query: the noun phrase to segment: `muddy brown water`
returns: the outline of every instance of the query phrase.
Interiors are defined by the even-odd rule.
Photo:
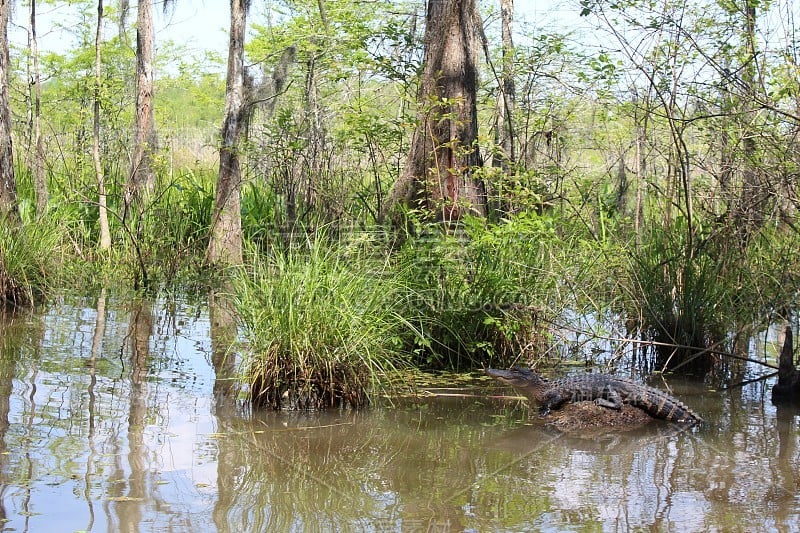
[[[662,531],[800,531],[800,467],[798,411],[771,406],[768,380],[723,393],[673,380],[669,386],[707,421],[702,428],[677,432],[668,424],[658,422],[625,434],[566,436],[544,426],[525,402],[507,398],[513,391],[483,382],[436,391],[437,395],[356,412],[298,413],[249,413],[232,393],[236,368],[233,356],[226,356],[224,339],[212,338],[208,301],[162,298],[150,303],[102,294],[102,298],[64,296],[40,312],[0,320],[0,526],[6,531],[607,531],[639,529]],[[218,310],[213,321],[224,321]]]

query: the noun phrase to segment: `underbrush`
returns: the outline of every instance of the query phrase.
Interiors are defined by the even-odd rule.
[[[254,404],[271,407],[312,408],[365,405],[377,383],[386,382],[389,374],[411,364],[422,368],[461,370],[526,362],[542,349],[546,298],[558,283],[561,259],[553,255],[555,232],[547,220],[534,216],[511,225],[486,225],[484,221],[470,220],[459,237],[436,232],[406,241],[400,250],[392,251],[380,237],[365,233],[334,241],[320,232],[288,247],[261,251],[250,249],[251,264],[236,277],[237,309],[253,354],[243,367]]]
[[[371,253],[371,246],[330,244],[323,236],[318,235],[301,251],[277,252],[271,255],[254,259],[247,274],[243,272],[236,279],[236,306],[252,351],[244,369],[254,405],[276,408],[286,407],[312,409],[337,406],[361,407],[369,403],[369,395],[387,374],[408,364],[400,349],[399,337],[404,321],[397,313],[398,301],[402,296],[402,287],[388,269],[387,263]]]
[[[425,368],[462,370],[485,366],[505,366],[530,359],[541,349],[543,342],[543,325],[550,313],[546,302],[556,286],[562,265],[554,252],[558,237],[549,219],[533,215],[524,215],[502,224],[490,224],[481,219],[466,219],[462,231],[454,235],[434,228],[421,236],[405,242],[396,259],[408,295],[401,312],[412,327],[411,335],[405,337],[407,349],[413,353],[415,364]]]
[[[52,287],[63,259],[64,234],[62,227],[49,220],[22,223],[0,220],[0,305],[14,307],[30,305],[44,297]]]
[[[654,225],[643,233],[640,245],[628,251],[629,262],[624,290],[628,293],[627,307],[631,315],[641,317],[643,330],[658,344],[657,368],[681,368],[702,374],[715,364],[714,350],[733,350],[731,343],[738,336],[748,337],[752,329],[768,324],[777,310],[794,307],[798,284],[796,259],[797,235],[764,227],[745,247],[726,235],[724,227],[705,232],[695,232],[690,238],[686,226],[679,220],[671,225]]]

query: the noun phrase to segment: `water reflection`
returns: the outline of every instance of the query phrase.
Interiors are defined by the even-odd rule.
[[[88,403],[87,407],[88,427],[87,441],[88,451],[84,480],[84,488],[83,495],[86,502],[88,514],[88,524],[85,530],[92,531],[95,520],[94,503],[91,494],[92,481],[95,474],[93,467],[96,461],[97,451],[95,440],[96,422],[96,405],[97,397],[95,393],[95,388],[97,384],[96,367],[98,359],[101,355],[102,342],[105,334],[107,289],[102,288],[97,298],[94,330],[89,358],[85,363],[89,373],[89,383],[87,387]]]
[[[235,353],[232,348],[237,335],[236,319],[233,301],[225,291],[210,291],[209,304],[211,346],[211,360],[215,375],[213,390],[214,396],[214,414],[218,423],[216,487],[217,496],[212,513],[213,522],[218,531],[246,531],[253,520],[248,517],[245,523],[241,523],[241,518],[232,512],[241,493],[238,486],[242,468],[241,461],[237,461],[231,439],[226,435],[235,435],[236,431],[234,421],[237,417],[238,405],[236,399],[236,362]],[[263,518],[256,523],[265,523]],[[231,529],[234,523],[238,526]]]
[[[147,410],[146,398],[147,394],[147,366],[150,353],[150,341],[153,329],[152,303],[138,297],[130,302],[127,338],[130,371],[129,376],[127,427],[127,470],[122,463],[123,453],[117,445],[114,449],[114,466],[112,475],[114,479],[105,508],[111,528],[116,531],[139,531],[142,522],[143,506],[147,495],[151,494],[154,499],[158,498],[158,491],[148,490],[148,475],[149,469],[145,466],[147,451],[144,439]],[[117,440],[116,445],[121,443]]]
[[[10,519],[5,503],[7,493],[9,489],[6,471],[6,458],[9,453],[6,443],[8,430],[10,426],[11,398],[13,390],[12,383],[15,377],[17,349],[14,342],[18,337],[15,328],[17,321],[5,315],[0,315],[0,463],[3,467],[0,471],[0,522],[5,523]]]
[[[0,321],[0,519],[7,531],[164,531],[401,530],[405,531],[633,529],[680,530],[797,530],[800,517],[797,408],[775,408],[769,401],[769,385],[757,381],[727,392],[709,391],[695,383],[663,382],[708,420],[700,430],[680,431],[665,423],[653,423],[637,431],[611,435],[565,436],[545,427],[526,404],[502,397],[506,389],[478,384],[463,396],[397,402],[390,408],[322,413],[251,413],[238,401],[235,318],[223,292],[205,298],[144,300],[101,293],[93,298],[65,297],[41,315],[6,317]]]

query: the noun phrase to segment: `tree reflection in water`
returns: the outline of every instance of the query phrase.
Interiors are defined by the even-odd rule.
[[[253,412],[239,400],[236,322],[230,303],[220,292],[204,298],[142,300],[104,292],[89,298],[65,297],[39,315],[7,317],[0,324],[0,512],[6,528],[20,531],[79,530],[265,531],[270,530],[402,530],[673,529],[688,530],[793,529],[800,518],[797,409],[769,403],[769,385],[752,382],[734,393],[708,392],[672,379],[669,386],[708,421],[702,428],[676,433],[670,424],[654,423],[624,434],[564,435],[546,426],[526,403],[508,399],[505,389],[483,383],[451,391],[462,395],[403,400],[362,411],[302,412]]]

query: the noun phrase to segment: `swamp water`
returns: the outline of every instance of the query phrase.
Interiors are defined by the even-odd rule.
[[[686,531],[800,531],[800,465],[798,412],[770,405],[768,383],[758,382],[724,393],[671,382],[677,394],[707,420],[702,428],[679,432],[658,421],[634,432],[576,438],[546,429],[525,403],[501,397],[511,391],[485,381],[459,387],[453,396],[443,394],[357,412],[301,413],[248,412],[231,395],[235,367],[223,355],[225,342],[213,341],[207,302],[161,299],[149,304],[112,298],[63,297],[39,314],[17,315],[0,320],[0,526],[5,531],[405,531],[584,531],[640,529]]]

